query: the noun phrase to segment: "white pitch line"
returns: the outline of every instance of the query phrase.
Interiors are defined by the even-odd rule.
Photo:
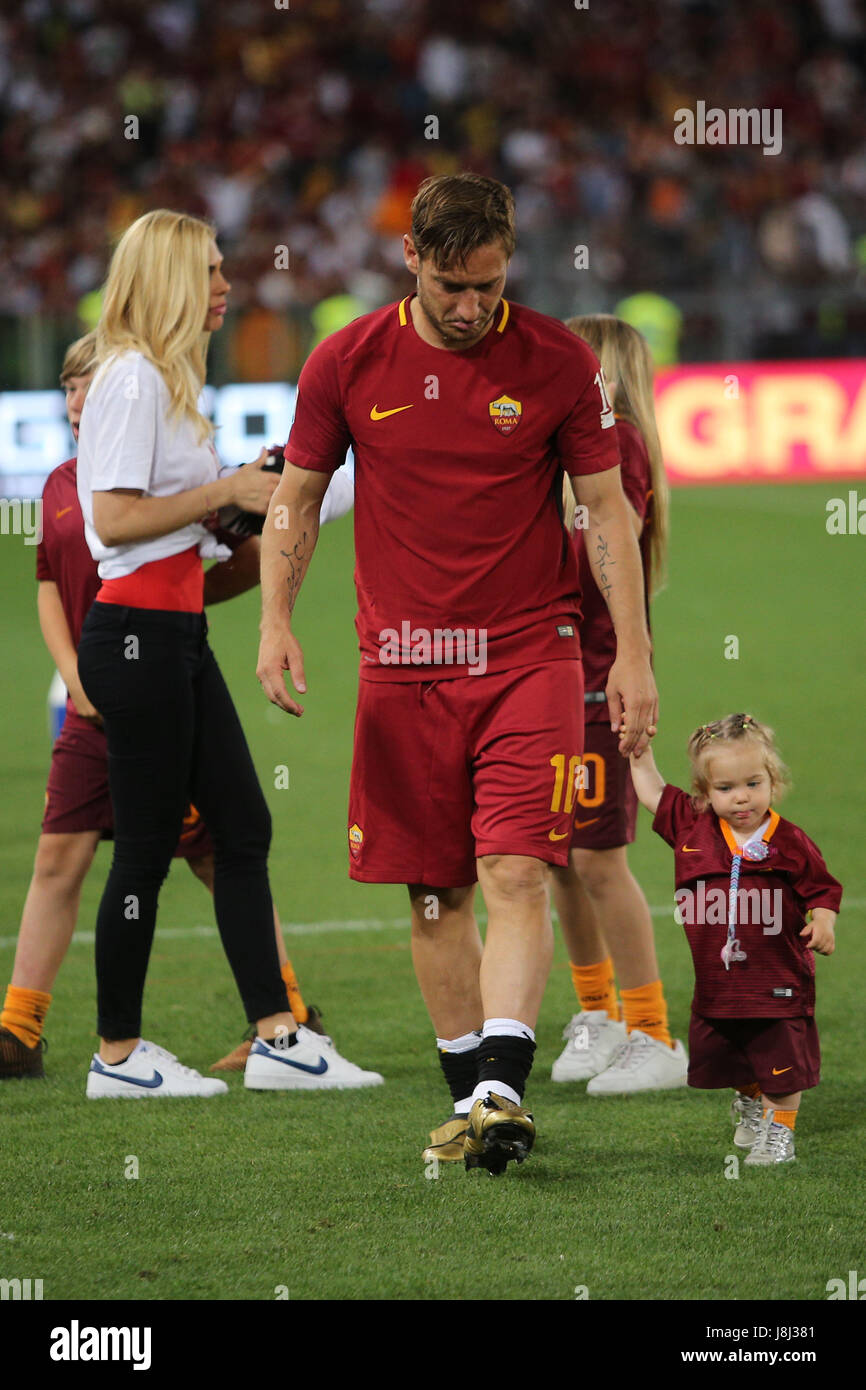
[[[409,931],[408,919],[372,919],[327,920],[314,923],[282,923],[283,934],[293,936],[312,936],[346,932]],[[171,928],[157,928],[156,939],[175,940],[210,939],[219,935],[216,925],[198,925],[189,927]],[[667,905],[655,905],[650,908],[652,917],[669,917],[673,923],[674,901]],[[74,934],[72,944],[94,944],[95,936],[93,931],[81,931]],[[857,911],[866,908],[866,898],[842,900],[845,911]],[[17,936],[0,937],[0,949],[13,948],[17,945]],[[486,914],[477,914],[479,923],[486,924]]]

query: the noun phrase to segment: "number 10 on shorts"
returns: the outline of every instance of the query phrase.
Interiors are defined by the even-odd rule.
[[[581,755],[572,755],[568,761],[566,775],[566,759],[564,754],[556,754],[549,761],[554,770],[554,783],[550,809],[552,813],[572,813],[577,791],[585,785],[585,770],[582,764]],[[563,792],[565,796],[565,801],[563,806]]]
[[[554,783],[550,809],[552,813],[571,813],[576,799],[582,807],[591,808],[600,805],[604,799],[604,760],[598,754],[588,753],[584,755],[574,755],[568,759],[566,772],[566,756],[558,753],[549,760],[554,772]],[[589,763],[594,764],[596,785],[594,796],[589,796]],[[563,793],[565,801],[563,806]]]

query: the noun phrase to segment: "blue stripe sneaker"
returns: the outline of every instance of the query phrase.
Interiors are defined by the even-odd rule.
[[[383,1084],[384,1079],[379,1073],[363,1070],[342,1057],[329,1037],[317,1034],[301,1025],[297,1031],[297,1041],[290,1046],[288,1037],[280,1038],[274,1047],[259,1037],[254,1040],[245,1068],[244,1086],[256,1090],[284,1090],[353,1089]]]
[[[142,1039],[124,1063],[108,1065],[96,1053],[93,1057],[87,1079],[86,1094],[88,1098],[151,1098],[168,1096],[181,1097],[209,1097],[228,1092],[226,1082],[216,1079],[204,1078],[200,1073],[179,1063],[175,1055],[152,1043]]]

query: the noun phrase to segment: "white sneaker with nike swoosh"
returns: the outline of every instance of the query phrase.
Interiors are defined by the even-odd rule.
[[[340,1055],[329,1037],[314,1033],[302,1025],[297,1029],[297,1042],[291,1046],[273,1046],[259,1037],[254,1041],[245,1067],[244,1082],[245,1088],[257,1090],[282,1090],[353,1089],[383,1084],[384,1079],[379,1073],[363,1070]]]
[[[226,1083],[217,1079],[206,1078],[196,1071],[179,1063],[175,1055],[143,1038],[124,1062],[116,1065],[109,1065],[94,1053],[87,1079],[86,1096],[92,1098],[210,1097],[228,1092]]]

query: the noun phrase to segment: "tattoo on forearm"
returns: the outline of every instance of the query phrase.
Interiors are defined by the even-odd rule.
[[[615,565],[616,561],[612,558],[608,543],[599,532],[595,546],[596,555],[595,563],[598,569],[600,591],[607,602],[614,582],[608,572],[611,566]]]
[[[307,537],[308,533],[304,531],[300,540],[296,542],[291,552],[281,550],[280,554],[288,560],[289,568],[287,580],[289,613],[293,614],[294,607],[299,589],[301,585],[308,561],[307,546]]]

